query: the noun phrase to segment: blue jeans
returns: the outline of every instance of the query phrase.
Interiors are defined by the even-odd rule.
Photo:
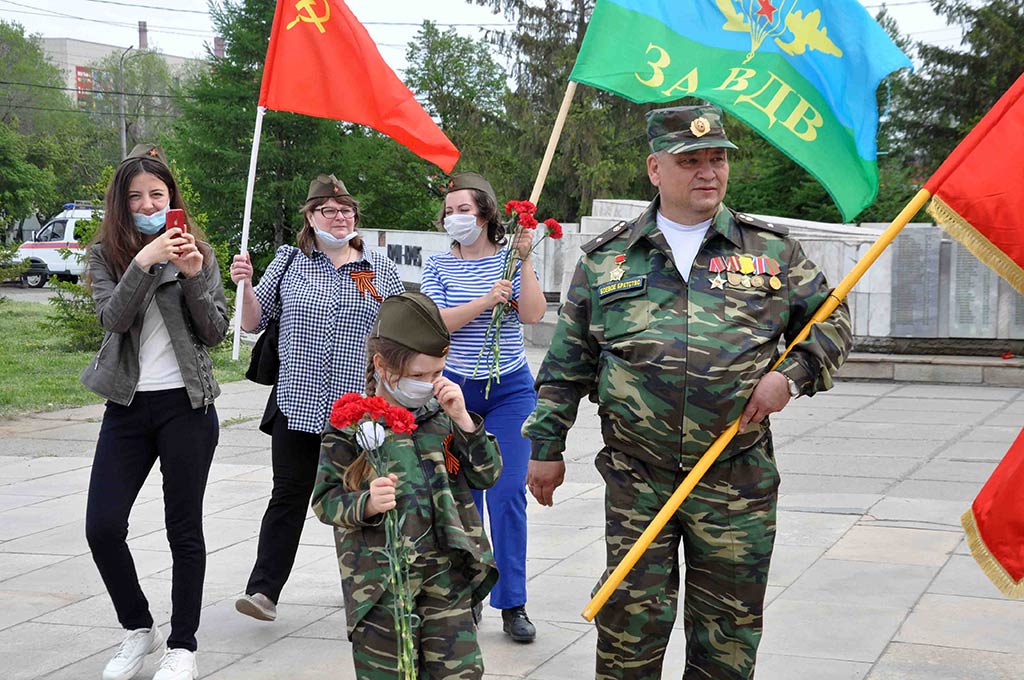
[[[525,482],[530,453],[530,442],[521,435],[522,424],[535,408],[537,399],[532,375],[528,366],[524,367],[502,376],[500,383],[492,381],[489,398],[483,398],[487,379],[472,379],[446,372],[446,376],[462,387],[468,410],[484,417],[485,429],[496,437],[501,451],[503,469],[500,477],[494,486],[484,491],[473,491],[473,496],[482,518],[486,514],[490,537],[500,577],[490,594],[491,606],[498,609],[511,608],[526,604],[526,563],[527,531]]]

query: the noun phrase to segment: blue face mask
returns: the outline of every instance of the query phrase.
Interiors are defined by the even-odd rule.
[[[166,221],[166,216],[169,206],[165,206],[163,209],[151,215],[147,215],[140,213],[133,213],[134,220],[138,231],[146,235],[152,235],[158,233],[165,227]]]
[[[353,231],[343,238],[338,238],[327,232],[319,229],[315,229],[316,238],[320,241],[321,246],[327,249],[334,249],[342,247],[346,245],[359,234],[355,231]]]

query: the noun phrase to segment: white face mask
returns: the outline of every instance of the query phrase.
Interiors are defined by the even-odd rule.
[[[346,245],[359,234],[355,231],[353,231],[344,237],[340,238],[334,236],[326,231],[314,228],[316,237],[323,249],[337,249]]]
[[[482,228],[477,225],[477,216],[465,213],[448,215],[444,219],[444,228],[449,235],[460,244],[466,246],[472,245],[479,237],[482,232]]]
[[[405,376],[398,380],[396,385],[392,386],[377,373],[376,378],[378,384],[383,386],[400,405],[410,409],[416,409],[428,403],[434,394],[434,387],[433,383],[414,380]]]

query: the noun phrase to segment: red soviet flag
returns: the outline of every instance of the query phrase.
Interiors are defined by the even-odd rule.
[[[1024,78],[1023,74],[978,123],[923,187],[933,195],[927,210],[943,228],[1024,295]],[[1024,434],[1023,430],[961,520],[973,556],[995,585],[1008,597],[1024,598]]]
[[[1021,75],[971,131],[926,183],[924,187],[933,197],[927,209],[930,215],[952,236],[1024,295],[1024,75]]]
[[[272,109],[366,125],[390,137],[423,158],[450,172],[459,158],[459,151],[439,128],[383,59],[365,28],[354,16],[342,0],[278,0],[264,68],[259,105]]]
[[[976,560],[995,585],[1008,597],[1017,598],[1024,597],[1024,432],[1022,430],[973,503],[971,509],[962,515],[962,522],[972,554]]]

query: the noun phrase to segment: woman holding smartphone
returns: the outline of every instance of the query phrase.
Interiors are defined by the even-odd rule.
[[[87,279],[105,335],[99,351],[82,376],[83,385],[107,399],[90,479],[86,517],[86,536],[95,562],[126,634],[119,648],[101,673],[104,680],[128,680],[141,670],[146,655],[163,647],[163,638],[152,617],[126,542],[130,511],[154,463],[159,462],[162,471],[166,530],[173,561],[170,634],[154,680],[191,680],[198,677],[195,655],[205,572],[206,553],[202,522],[203,497],[220,427],[213,401],[220,393],[207,349],[222,342],[229,323],[220,273],[212,250],[189,220],[178,187],[160,151],[152,144],[139,144],[119,165],[107,191],[104,216],[98,235],[87,251]]]

